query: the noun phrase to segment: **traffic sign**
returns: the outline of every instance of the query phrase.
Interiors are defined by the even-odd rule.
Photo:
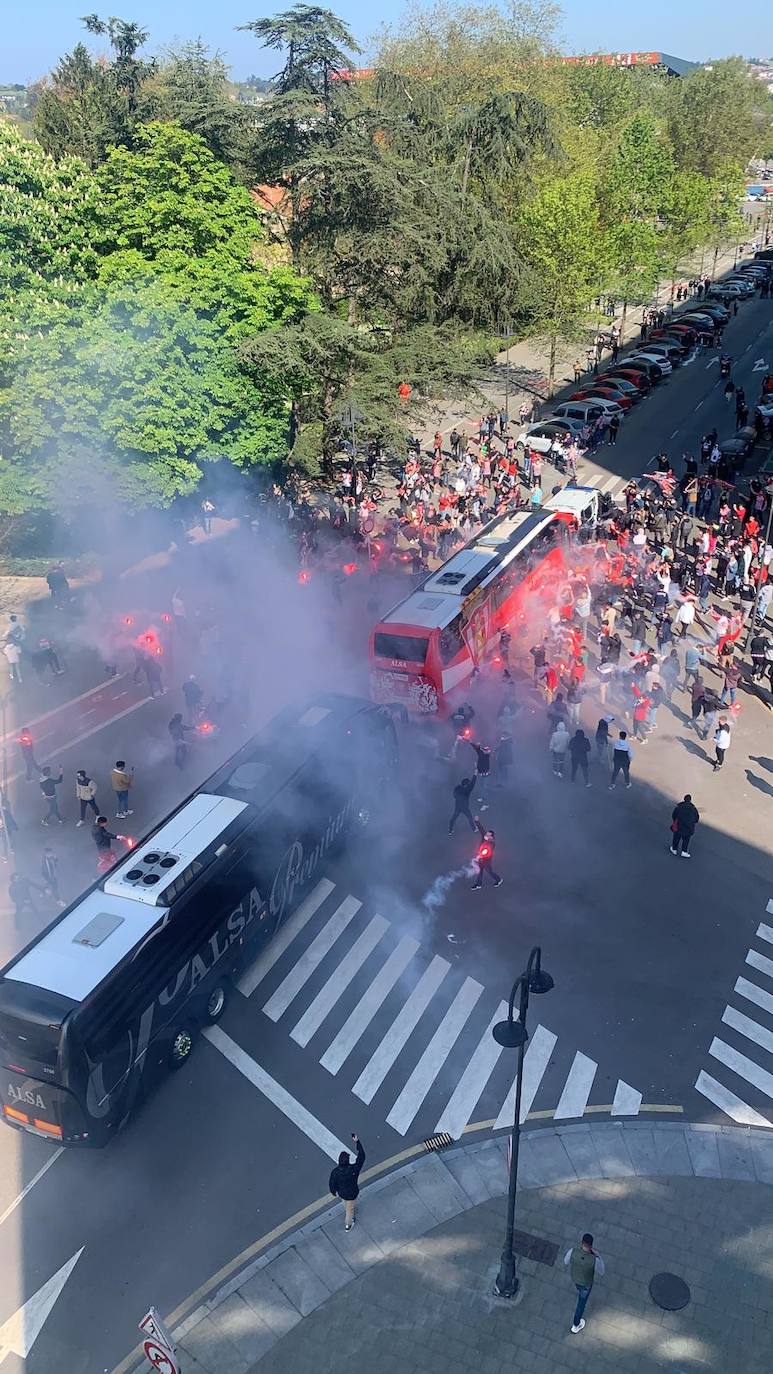
[[[139,1329],[162,1345],[167,1347],[170,1352],[174,1353],[175,1347],[173,1338],[160,1317],[156,1308],[152,1306],[139,1324]]]
[[[174,1356],[165,1346],[161,1346],[154,1338],[144,1340],[143,1347],[146,1358],[158,1374],[180,1374],[180,1368]]]

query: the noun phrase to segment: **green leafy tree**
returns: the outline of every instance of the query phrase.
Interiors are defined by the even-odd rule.
[[[244,109],[229,97],[231,89],[227,67],[220,53],[211,54],[202,41],[198,39],[171,50],[158,69],[155,87],[157,93],[160,118],[201,136],[215,156],[230,165],[238,164],[240,156],[240,137],[248,127]]]
[[[679,167],[712,178],[728,163],[743,171],[751,158],[759,153],[770,136],[773,125],[773,100],[763,84],[752,76],[741,58],[729,58],[704,67],[669,85],[668,130]]]
[[[606,265],[602,257],[602,240],[595,184],[589,175],[564,179],[553,179],[539,190],[523,212],[522,219],[525,256],[531,268],[534,296],[530,323],[532,328],[547,338],[550,351],[548,390],[551,395],[554,388],[558,341],[576,336],[604,279]]]

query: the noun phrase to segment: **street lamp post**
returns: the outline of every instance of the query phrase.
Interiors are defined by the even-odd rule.
[[[530,993],[539,994],[549,992],[554,986],[554,979],[541,968],[541,947],[535,946],[531,951],[525,972],[515,981],[510,995],[507,1020],[496,1024],[492,1032],[494,1040],[505,1048],[518,1049],[518,1059],[514,1114],[514,1122],[509,1179],[506,1232],[498,1274],[493,1290],[496,1297],[511,1298],[516,1295],[519,1287],[514,1250],[514,1226],[520,1135],[522,1086],[525,1047],[528,1039],[526,1020]],[[513,1016],[515,997],[519,992],[519,1008],[517,1021]]]

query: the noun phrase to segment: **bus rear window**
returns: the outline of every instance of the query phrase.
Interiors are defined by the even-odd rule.
[[[60,1033],[60,1026],[44,1026],[34,1021],[26,1021],[4,1014],[0,1014],[0,1048],[4,1061],[9,1067],[15,1065],[26,1068],[33,1062],[52,1070],[56,1067]]]
[[[429,642],[429,638],[407,635],[391,634],[376,632],[374,636],[374,652],[376,657],[406,661],[423,664],[426,658]]]

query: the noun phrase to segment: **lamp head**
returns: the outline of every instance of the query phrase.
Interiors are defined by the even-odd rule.
[[[494,1026],[492,1033],[493,1037],[498,1044],[504,1048],[517,1049],[525,1045],[529,1035],[519,1020],[506,1020],[498,1023]]]
[[[529,981],[529,990],[531,994],[537,994],[546,993],[553,989],[554,985],[554,980],[551,975],[541,968],[539,968],[532,972]]]

